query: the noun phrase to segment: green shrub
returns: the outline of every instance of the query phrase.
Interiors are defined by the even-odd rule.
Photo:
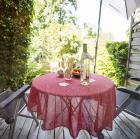
[[[127,55],[128,49],[128,43],[124,42],[110,42],[112,43],[107,43],[105,47],[99,48],[98,61],[98,73],[102,74],[108,77],[113,80],[116,85],[119,86],[124,84],[124,82],[126,70]]]
[[[32,21],[33,9],[33,0],[1,0],[0,3],[0,53],[0,88],[5,88],[9,87],[13,89],[15,89],[19,87],[23,84],[24,78],[26,71],[26,66],[28,55],[28,46],[30,42],[30,36],[29,38],[30,30],[30,22]]]

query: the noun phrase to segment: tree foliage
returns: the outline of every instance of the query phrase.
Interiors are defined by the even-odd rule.
[[[31,0],[1,0],[0,3],[0,53],[0,85],[3,89],[4,88],[8,87],[15,88],[19,87],[23,82],[26,71],[26,65],[28,54],[28,47],[30,40],[29,33],[30,35],[30,22],[32,21],[33,7],[33,1]]]
[[[85,40],[91,47],[87,49],[90,51],[92,56],[94,56],[94,49],[96,34],[93,28],[87,24],[84,24],[84,28],[80,29],[76,22],[76,18],[74,15],[77,8],[76,0],[0,0],[0,7],[1,8],[0,15],[0,56],[0,88],[10,87],[14,89],[20,86],[24,83],[31,82],[33,78],[40,75],[50,71],[50,66],[54,61],[58,61],[66,55],[74,55],[75,58],[78,58],[80,48]],[[97,72],[107,76],[114,80],[117,85],[122,84],[125,71],[124,66],[126,61],[125,59],[127,51],[127,43],[108,43],[106,46],[104,45],[107,40],[113,40],[112,36],[113,35],[109,33],[105,34],[101,33],[100,38],[100,44],[98,54],[97,68]],[[119,47],[124,46],[126,47]]]
[[[49,0],[45,0],[41,2],[37,0],[35,0],[34,7],[35,10],[34,15],[32,26],[32,42],[30,46],[30,57],[28,61],[28,70],[25,81],[31,81],[33,77],[50,71],[50,64],[54,62],[54,61],[58,61],[58,59],[62,59],[63,55],[66,54],[76,54],[78,51],[81,42],[79,30],[75,23],[76,20],[73,14],[77,7],[76,1],[74,0],[55,0],[57,1]],[[33,64],[35,65],[33,66],[29,66]]]

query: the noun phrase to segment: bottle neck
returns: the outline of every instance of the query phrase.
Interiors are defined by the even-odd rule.
[[[87,44],[83,44],[83,52],[87,53]]]

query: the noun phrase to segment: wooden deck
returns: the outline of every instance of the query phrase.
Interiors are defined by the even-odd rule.
[[[140,139],[140,119],[138,119],[124,112],[123,112],[114,120],[113,125],[113,130],[111,131],[103,130],[103,133],[105,137],[105,139]],[[14,139],[53,139],[54,132],[53,130],[47,131],[43,131],[41,128],[41,122],[40,120],[40,124],[37,128],[35,122],[31,119],[23,117],[18,117],[16,126],[14,134]],[[9,126],[7,125],[3,119],[0,119],[0,139],[8,139]],[[63,133],[63,129],[62,127],[60,128],[56,128],[55,133],[56,131],[56,139],[63,139],[63,135],[65,139],[72,139],[69,133],[68,129],[64,128],[64,135]],[[80,130],[78,137],[75,139],[98,139],[95,137],[90,137],[90,136],[86,131],[82,130],[81,132]],[[24,113],[29,114],[25,109]]]

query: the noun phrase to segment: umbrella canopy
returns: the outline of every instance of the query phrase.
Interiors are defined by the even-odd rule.
[[[136,9],[137,8],[140,6],[140,0],[102,0],[103,4],[107,5],[108,6],[112,9],[114,10],[128,19]]]

